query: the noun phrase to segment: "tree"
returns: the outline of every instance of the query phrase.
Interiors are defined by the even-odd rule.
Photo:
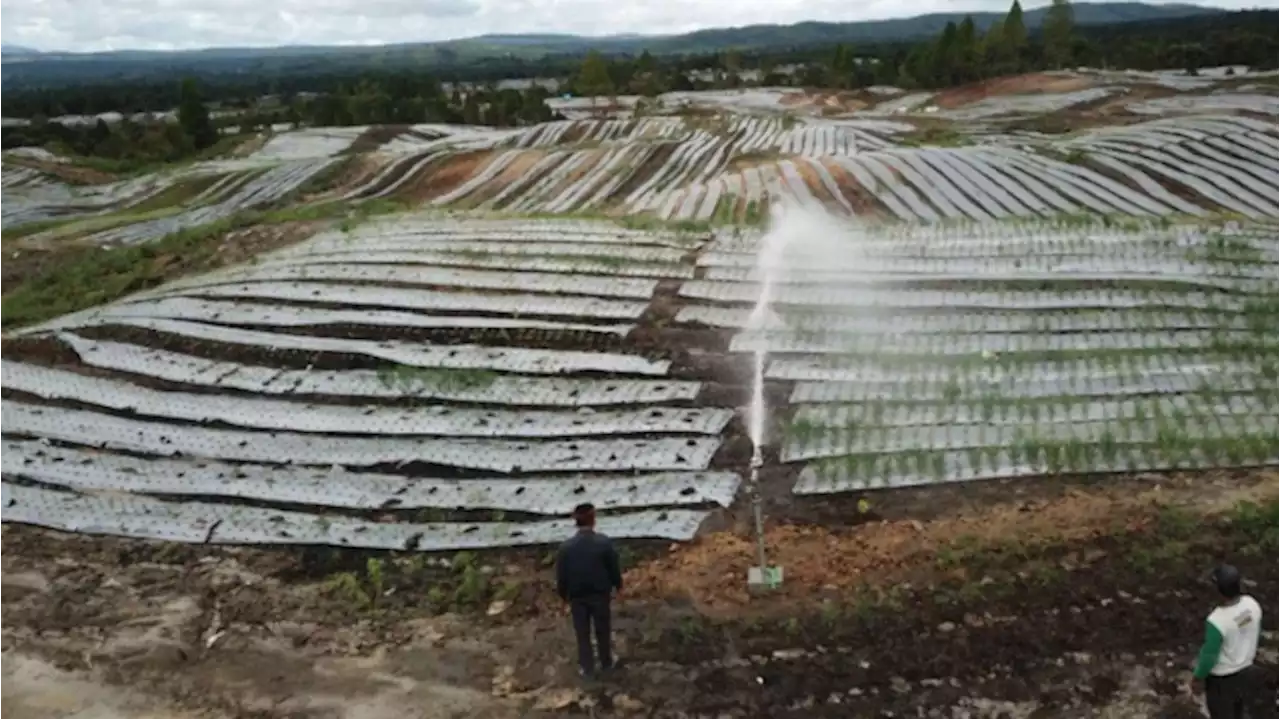
[[[988,30],[981,40],[979,53],[981,70],[980,74],[983,78],[1004,73],[1011,56],[1003,21],[996,21]]]
[[[1060,69],[1072,63],[1074,47],[1074,12],[1069,0],[1054,0],[1047,11],[1043,25],[1045,60],[1051,68]]]
[[[658,64],[649,51],[645,49],[634,63],[634,68],[629,85],[631,92],[646,97],[655,97],[662,93],[662,87],[660,71]]]
[[[111,131],[104,119],[99,118],[94,125],[88,136],[88,141],[91,146],[97,146],[108,140],[111,136]]]
[[[959,56],[957,39],[959,30],[954,22],[948,22],[938,40],[933,56],[933,66],[931,70],[932,79],[937,84],[948,86],[956,84],[959,80],[957,76],[957,64]]]
[[[731,48],[722,54],[721,60],[721,64],[725,71],[735,73],[741,70],[742,62],[741,52],[735,48]]]
[[[592,97],[612,95],[615,90],[609,72],[608,64],[599,51],[591,50],[583,60],[575,85],[577,92],[581,95]]]
[[[829,63],[827,81],[827,85],[832,88],[840,89],[849,87],[852,83],[855,63],[853,52],[851,48],[840,43],[835,48]]]
[[[178,109],[179,126],[196,149],[204,149],[216,143],[218,136],[200,94],[195,78],[186,78],[181,85]]]
[[[955,40],[954,71],[957,82],[967,83],[978,79],[979,49],[979,41],[976,28],[971,16],[966,16],[958,27]]]
[[[1004,20],[1003,29],[1007,62],[1011,63],[1011,67],[1002,68],[1002,71],[1011,72],[1021,71],[1022,57],[1027,45],[1027,32],[1021,6],[1019,0],[1014,0]]]

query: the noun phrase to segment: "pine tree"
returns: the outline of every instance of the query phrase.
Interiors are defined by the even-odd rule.
[[[607,62],[599,51],[591,50],[584,59],[575,84],[577,92],[582,95],[591,97],[606,96],[613,94],[613,83],[609,74]]]
[[[199,89],[194,78],[187,78],[181,83],[178,110],[178,118],[181,129],[196,149],[202,149],[212,146],[217,140],[217,132],[212,123],[200,95]]]
[[[826,81],[827,86],[831,88],[844,88],[850,85],[854,69],[854,60],[852,49],[845,45],[839,43],[834,50],[829,64]]]
[[[1046,62],[1053,68],[1060,69],[1071,64],[1073,59],[1074,39],[1073,35],[1074,23],[1074,13],[1069,0],[1053,0],[1046,14],[1043,26],[1043,30]]]
[[[1001,70],[1004,72],[1016,72],[1021,70],[1023,56],[1027,43],[1027,32],[1023,16],[1023,11],[1019,0],[1014,0],[1004,21],[1003,26],[1005,49],[1008,55],[1005,61],[1011,65]]]
[[[1007,66],[1010,55],[1003,21],[997,20],[984,35],[979,45],[979,53],[980,59],[979,74],[982,79],[1002,74]]]
[[[979,39],[975,25],[971,16],[966,16],[959,26],[957,31],[955,43],[956,47],[955,73],[958,82],[965,83],[974,81],[978,78],[979,50]]]
[[[939,38],[933,54],[932,78],[934,83],[940,86],[951,86],[957,83],[956,70],[958,28],[954,22],[948,22]]]

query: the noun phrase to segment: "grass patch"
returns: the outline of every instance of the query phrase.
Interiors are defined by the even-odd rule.
[[[767,224],[769,216],[769,201],[767,197],[757,200],[749,200],[746,205],[743,218],[742,223],[747,226],[763,227]]]
[[[344,232],[349,232],[363,222],[374,217],[409,210],[409,205],[393,200],[379,198],[372,200],[355,203],[343,201],[333,201],[284,207],[262,213],[259,221],[265,223],[277,223],[307,221],[339,220],[339,228]]]
[[[243,142],[256,134],[237,134],[222,136],[211,146],[194,155],[176,160],[169,160],[149,158],[136,158],[120,159],[80,155],[66,151],[67,148],[55,145],[47,149],[64,157],[75,166],[124,177],[159,172],[195,163],[219,158],[231,152]]]
[[[257,218],[251,215],[242,215],[169,235],[152,243],[108,248],[86,248],[84,252],[56,266],[45,269],[3,296],[1,321],[6,328],[35,323],[111,301],[131,293],[157,286],[173,275],[173,263],[165,260],[174,258],[185,267],[206,266],[218,251],[217,237],[227,232],[254,224]]]
[[[216,174],[179,180],[160,192],[153,195],[136,204],[127,207],[128,213],[143,213],[161,209],[173,209],[180,208],[227,176],[226,174]]]
[[[4,241],[16,240],[69,224],[83,218],[75,217],[68,218],[52,218],[28,223],[21,226],[0,231],[0,238]]]
[[[24,233],[17,235],[6,235],[4,239],[13,239],[30,236],[40,232],[49,232],[49,239],[57,239],[90,234],[132,224],[163,218],[180,213],[184,209],[180,207],[162,207],[144,211],[137,211],[131,208],[127,211],[102,215],[75,218],[45,224],[30,232],[25,232],[30,226],[19,228]]]
[[[674,230],[678,232],[699,233],[707,233],[711,231],[711,223],[706,221],[692,220],[665,220],[649,215],[628,215],[616,219],[617,224],[628,229],[643,230]]]
[[[359,569],[332,574],[324,584],[328,593],[359,612],[376,614],[391,608],[389,598],[394,594],[410,597],[413,605],[426,607],[430,614],[449,612],[482,612],[494,601],[512,601],[519,595],[522,585],[515,581],[495,578],[491,567],[485,567],[476,553],[463,551],[448,559],[433,558],[419,552],[408,556],[369,557]]]
[[[939,126],[929,126],[910,133],[895,136],[894,140],[897,144],[908,147],[959,147],[973,144],[971,139],[947,127]]]

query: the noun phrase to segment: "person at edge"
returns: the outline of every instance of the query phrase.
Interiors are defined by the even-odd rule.
[[[1192,693],[1198,693],[1199,686],[1203,681],[1205,704],[1211,719],[1242,719],[1244,715],[1244,694],[1248,681],[1247,670],[1253,666],[1259,640],[1262,612],[1258,602],[1250,596],[1242,594],[1240,573],[1235,567],[1223,564],[1214,569],[1212,579],[1223,600],[1208,616],[1205,625],[1205,637],[1196,662],[1191,683]]]
[[[557,556],[556,574],[558,595],[568,604],[576,637],[580,673],[585,679],[594,676],[594,655],[591,638],[593,628],[598,650],[600,666],[603,671],[611,671],[615,666],[611,645],[611,597],[622,590],[622,579],[618,554],[609,537],[595,531],[595,507],[588,502],[575,507],[572,516],[579,531],[561,546]]]

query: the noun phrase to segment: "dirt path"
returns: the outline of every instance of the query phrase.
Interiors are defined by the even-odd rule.
[[[13,719],[195,719],[212,719],[220,715],[206,712],[194,713],[185,711],[138,691],[111,685],[84,672],[64,671],[40,658],[12,651],[5,651],[2,664],[4,693],[0,700],[0,713]]]

